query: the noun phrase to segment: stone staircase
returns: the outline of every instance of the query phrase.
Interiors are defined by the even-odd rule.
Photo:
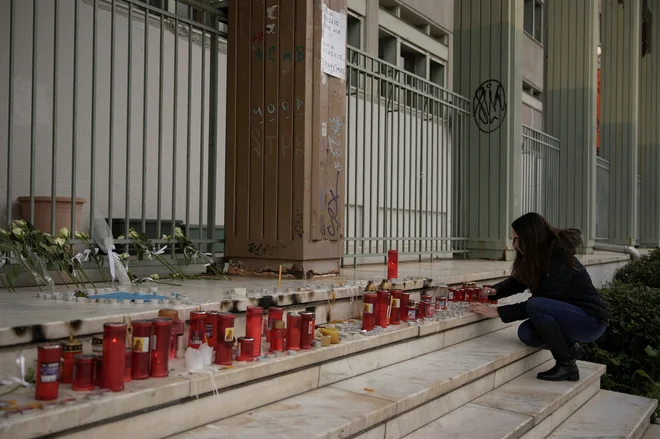
[[[0,418],[0,438],[66,437],[71,438],[108,437],[173,438],[380,438],[476,438],[609,437],[642,438],[657,401],[598,390],[605,366],[587,363],[580,363],[581,380],[573,383],[548,383],[534,379],[537,372],[551,366],[550,353],[525,347],[516,338],[517,327],[468,314],[447,320],[393,328],[368,336],[358,335],[339,344],[252,363],[236,363],[230,368],[211,367],[203,373],[189,373],[180,361],[175,360],[168,378],[128,382],[125,391],[93,399],[62,386],[61,399],[74,398],[70,405],[60,404],[49,410],[33,410],[13,418]],[[20,403],[28,402],[30,394],[11,394]],[[658,432],[651,428],[646,435],[651,438]]]

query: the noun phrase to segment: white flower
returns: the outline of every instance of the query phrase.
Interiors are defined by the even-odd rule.
[[[75,233],[75,237],[76,239],[85,240],[89,238],[88,234],[87,234],[83,232],[76,231]]]
[[[61,228],[58,234],[58,236],[65,238],[69,237],[69,231],[66,227],[62,227],[64,228]]]
[[[60,237],[56,237],[54,241],[57,246],[63,247],[64,246],[66,242],[64,238]]]
[[[119,240],[124,240],[125,238],[125,236],[124,235],[120,235],[116,238]]]
[[[139,237],[137,232],[135,230],[131,229],[129,232],[129,238],[132,239],[137,239]]]
[[[163,234],[161,238],[163,240],[170,240],[171,238],[171,236],[169,235]]]
[[[128,260],[130,257],[131,256],[127,253],[123,253],[120,257],[121,260],[124,261]]]
[[[3,229],[0,228],[0,234],[5,235],[5,236],[9,235],[9,232],[7,230]]]
[[[12,231],[15,236],[20,238],[21,237],[25,234],[21,228],[15,227]]]
[[[177,227],[175,227],[174,233],[174,237],[178,239],[184,237],[184,235],[181,228]]]
[[[159,280],[160,278],[161,277],[157,274],[152,274],[150,277],[155,280]]]

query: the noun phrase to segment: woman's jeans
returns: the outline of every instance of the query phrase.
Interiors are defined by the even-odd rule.
[[[538,348],[544,344],[535,327],[550,323],[554,320],[558,324],[567,343],[571,344],[577,342],[591,342],[596,340],[606,331],[607,323],[597,319],[578,307],[561,301],[538,297],[531,297],[526,304],[526,309],[529,320],[524,321],[519,327],[518,334],[521,341],[527,345]]]

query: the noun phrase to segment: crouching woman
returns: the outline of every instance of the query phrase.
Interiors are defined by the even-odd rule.
[[[527,301],[493,308],[483,304],[474,304],[471,308],[473,312],[491,318],[500,317],[504,323],[525,320],[519,327],[518,336],[527,346],[549,348],[557,364],[549,370],[538,374],[536,378],[549,381],[579,380],[579,370],[576,362],[584,353],[580,343],[596,341],[607,329],[608,312],[600,294],[594,285],[586,269],[575,256],[577,248],[582,246],[581,232],[576,229],[558,229],[553,227],[538,213],[527,213],[512,223],[514,248],[516,253],[511,276],[502,282],[491,287],[483,287],[481,294],[492,299],[500,299],[530,290],[532,296]]]

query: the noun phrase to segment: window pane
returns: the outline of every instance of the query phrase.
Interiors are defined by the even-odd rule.
[[[531,35],[533,35],[534,19],[534,6],[535,0],[525,0],[524,5],[524,30]]]
[[[441,87],[445,87],[445,66],[442,64],[434,61],[430,61],[430,81]]]
[[[536,40],[543,43],[543,38],[542,34],[543,26],[542,22],[543,20],[543,4],[539,2],[536,2],[536,6],[534,12],[534,33],[533,35]]]
[[[358,18],[348,14],[347,23],[347,44],[351,46],[360,50],[362,49],[361,42],[361,20]]]

